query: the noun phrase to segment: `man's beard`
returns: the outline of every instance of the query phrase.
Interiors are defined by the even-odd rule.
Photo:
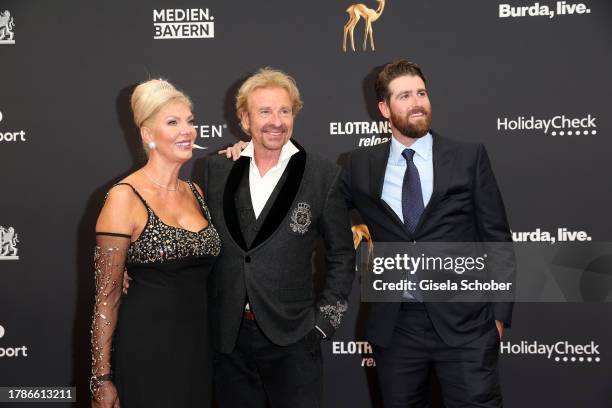
[[[420,138],[426,135],[430,129],[431,123],[431,112],[421,108],[416,108],[409,111],[405,116],[401,116],[392,110],[391,111],[390,121],[395,128],[404,136],[415,139]],[[422,113],[425,115],[421,117],[414,123],[410,123],[410,115],[415,113]]]

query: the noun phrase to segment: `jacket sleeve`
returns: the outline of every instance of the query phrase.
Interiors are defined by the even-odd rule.
[[[326,272],[324,289],[317,300],[315,324],[329,339],[340,325],[348,307],[348,297],[352,288],[355,269],[355,254],[347,205],[341,190],[341,172],[337,171],[326,198],[323,213],[320,219],[320,227],[325,244],[326,252],[325,262],[326,266]]]
[[[344,199],[348,209],[349,210],[356,209],[353,201],[351,192],[352,188],[351,181],[351,154],[347,153],[347,158],[342,167],[339,187],[341,194]]]
[[[486,150],[483,145],[479,145],[477,157],[474,192],[475,210],[478,230],[481,240],[486,243],[494,243],[507,242],[507,245],[491,245],[492,248],[496,248],[494,268],[495,266],[494,276],[501,282],[512,282],[511,288],[515,288],[515,274],[516,270],[511,234],[503,202]],[[505,327],[510,327],[512,318],[513,302],[494,302],[492,305],[494,318],[503,322]]]

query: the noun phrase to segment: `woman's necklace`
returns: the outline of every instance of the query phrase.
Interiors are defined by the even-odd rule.
[[[179,189],[179,180],[177,179],[175,188],[168,188],[164,185],[160,183],[151,177],[143,168],[142,170],[146,177],[154,184],[168,191],[178,191]]]

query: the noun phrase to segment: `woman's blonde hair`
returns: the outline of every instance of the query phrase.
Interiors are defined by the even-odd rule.
[[[236,115],[241,122],[243,113],[248,111],[247,99],[252,92],[259,88],[272,87],[278,87],[284,89],[288,92],[292,105],[292,113],[294,117],[299,113],[303,105],[299,91],[293,78],[282,71],[267,67],[261,69],[255,74],[250,77],[242,84],[237,93],[236,98]]]
[[[151,79],[140,84],[136,87],[131,97],[131,106],[133,113],[134,122],[140,128],[152,117],[165,106],[171,103],[178,102],[185,103],[193,111],[193,105],[189,97],[184,93],[178,90],[169,82],[163,79]]]

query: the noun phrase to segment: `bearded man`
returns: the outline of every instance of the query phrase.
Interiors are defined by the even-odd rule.
[[[350,152],[345,168],[343,190],[349,207],[357,209],[370,230],[375,247],[381,242],[511,242],[511,236],[502,199],[484,145],[450,140],[431,130],[431,105],[426,87],[426,80],[419,66],[406,60],[399,60],[384,67],[377,76],[376,91],[380,113],[391,122],[392,142]],[[513,303],[456,302],[430,303],[408,292],[402,302],[370,303],[366,328],[367,339],[372,344],[385,407],[425,407],[429,404],[428,386],[431,372],[434,368],[440,382],[446,407],[502,407],[498,370],[499,343],[505,327],[510,326]]]

